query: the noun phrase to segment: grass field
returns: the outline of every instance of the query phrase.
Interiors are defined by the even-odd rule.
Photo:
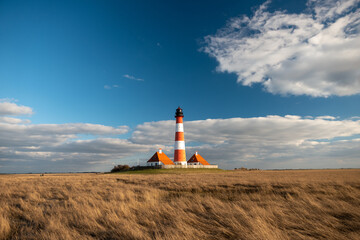
[[[0,175],[0,239],[360,239],[360,170],[243,171],[186,171],[151,172],[144,174],[51,174],[40,177],[40,175]]]

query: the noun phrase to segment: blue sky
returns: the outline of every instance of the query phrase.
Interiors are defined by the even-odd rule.
[[[173,149],[174,112],[177,106],[182,106],[185,114],[185,134],[189,158],[196,149],[209,161],[229,169],[236,167],[285,168],[360,167],[359,158],[360,75],[359,6],[358,1],[224,1],[33,1],[0,1],[0,114],[2,118],[0,137],[0,172],[75,171],[107,171],[114,164],[133,164],[139,160],[143,162],[161,146],[171,158]],[[218,139],[209,140],[214,134]],[[305,156],[312,151],[317,154]]]

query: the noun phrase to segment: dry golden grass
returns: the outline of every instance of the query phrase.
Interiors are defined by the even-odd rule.
[[[97,174],[55,174],[42,176],[36,175],[0,175],[0,239],[219,239],[360,239],[360,170],[306,170],[304,171],[232,171],[220,173],[198,173],[149,175]]]

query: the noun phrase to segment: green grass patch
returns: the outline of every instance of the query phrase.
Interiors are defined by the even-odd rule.
[[[197,173],[217,173],[225,172],[226,170],[215,168],[217,169],[208,169],[204,168],[194,169],[181,168],[177,169],[149,169],[137,170],[120,172],[112,173],[110,174],[178,174]]]

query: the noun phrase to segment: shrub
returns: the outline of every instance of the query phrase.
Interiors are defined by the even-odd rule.
[[[112,172],[116,172],[127,171],[131,168],[127,165],[116,165],[118,166],[114,166],[114,168],[110,171]]]

